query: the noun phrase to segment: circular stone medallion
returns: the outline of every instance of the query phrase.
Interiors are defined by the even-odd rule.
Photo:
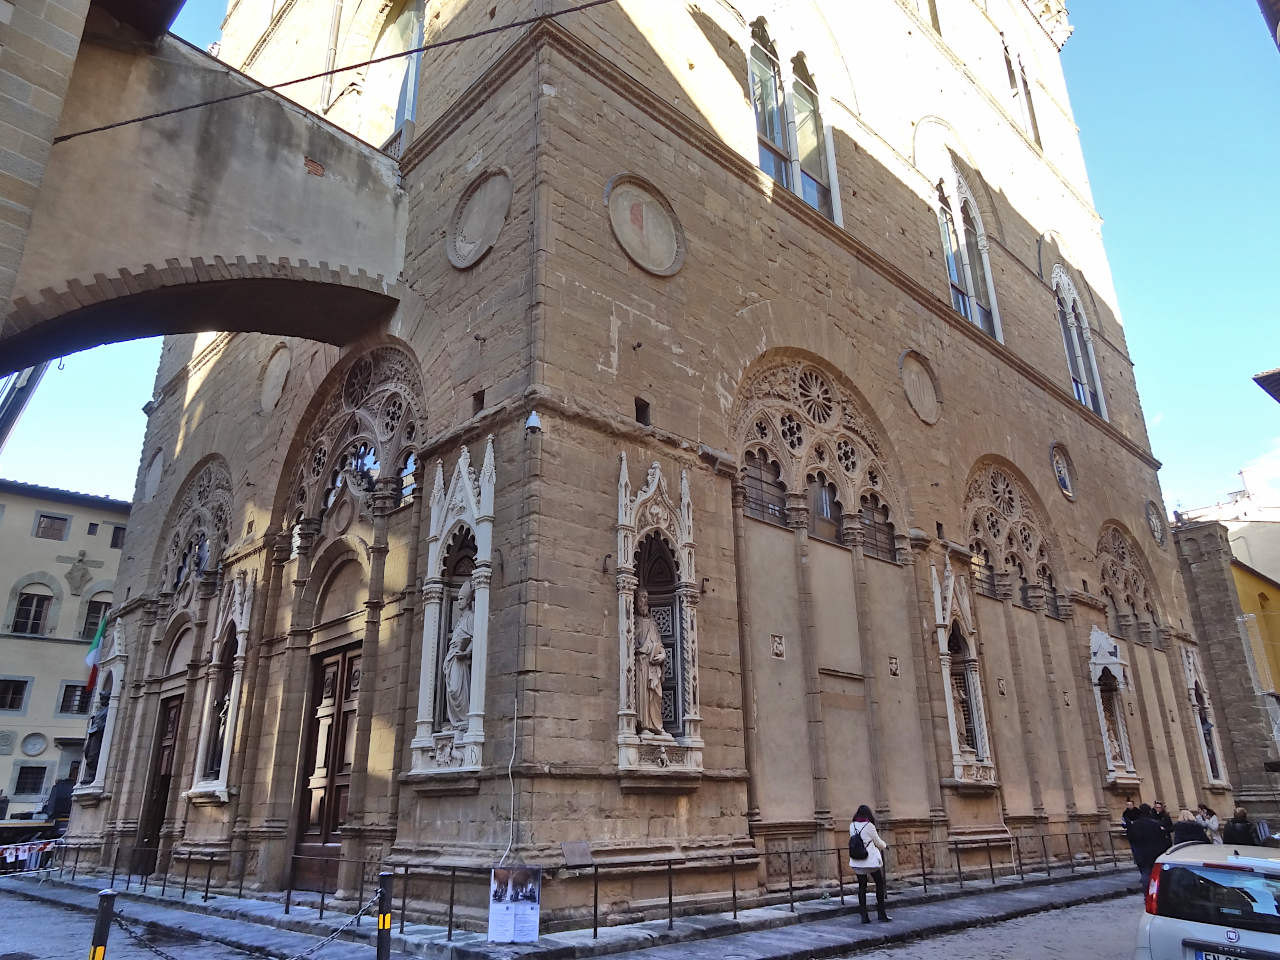
[[[48,738],[42,733],[32,733],[25,736],[21,742],[21,750],[24,755],[28,757],[35,757],[40,755],[47,749],[48,743]]]
[[[1145,507],[1145,514],[1148,525],[1154,540],[1162,547],[1165,542],[1166,527],[1163,514],[1159,506],[1153,500],[1147,500]]]
[[[494,245],[505,223],[510,208],[513,192],[512,180],[508,171],[499,168],[485,171],[466,188],[453,213],[447,235],[447,254],[452,265],[462,270],[478,262]]]
[[[624,173],[614,178],[605,190],[610,223],[615,237],[627,256],[638,266],[653,275],[668,276],[675,274],[682,266],[686,247],[684,235],[673,208],[655,186],[638,177]]]
[[[931,425],[936,423],[940,416],[940,402],[935,381],[931,370],[927,362],[921,355],[909,350],[903,354],[900,364],[900,368],[905,392],[912,409],[923,422]]]
[[[1074,472],[1070,459],[1065,450],[1060,444],[1054,444],[1051,449],[1051,464],[1059,489],[1068,500],[1074,501],[1075,497],[1074,484]]]

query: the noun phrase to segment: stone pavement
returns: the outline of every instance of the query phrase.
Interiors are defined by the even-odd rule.
[[[610,955],[622,960],[671,960],[706,957],[710,960],[787,960],[835,956],[883,944],[939,934],[1066,906],[1112,898],[1141,888],[1133,867],[1118,869],[1004,880],[998,884],[930,885],[928,895],[918,889],[896,894],[889,905],[893,923],[861,925],[853,895],[842,906],[836,896],[797,902],[793,911],[787,904],[740,910],[736,920],[728,913],[698,915],[628,925],[601,927],[596,938],[589,929],[546,935],[533,944],[503,945],[487,943],[480,934],[456,930],[450,942],[443,927],[411,923],[393,933],[393,950],[407,955],[467,960],[561,960]],[[152,887],[144,896],[135,889],[119,895],[117,907],[128,918],[166,930],[183,930],[203,938],[279,958],[296,956],[351,918],[328,909],[322,921],[314,908],[295,905],[287,916],[280,902],[217,895],[207,904],[194,892],[183,902],[171,891],[161,898]],[[28,897],[92,912],[104,878],[80,876],[76,881],[4,879],[3,889]],[[349,928],[345,935],[364,939],[364,945],[341,940],[320,950],[316,960],[371,960],[374,923],[363,920],[360,928]]]

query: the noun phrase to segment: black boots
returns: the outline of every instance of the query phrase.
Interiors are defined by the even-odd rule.
[[[879,908],[877,918],[879,922],[889,922],[893,919],[888,916],[883,907]],[[866,918],[864,913],[864,922],[869,922]]]
[[[863,924],[868,924],[872,922],[869,915],[865,908],[861,911],[861,920]]]

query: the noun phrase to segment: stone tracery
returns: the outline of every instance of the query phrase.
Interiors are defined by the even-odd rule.
[[[965,504],[966,530],[974,560],[976,585],[979,592],[993,597],[995,590],[995,572],[1000,569],[1009,573],[1016,589],[1015,602],[1025,606],[1029,605],[1028,588],[1035,582],[1043,588],[1047,613],[1058,614],[1057,582],[1053,572],[1056,565],[1047,526],[1033,500],[1020,481],[1004,468],[989,462],[971,477],[966,493]]]
[[[806,491],[811,475],[835,486],[839,502],[852,514],[865,503],[873,514],[886,507],[890,518],[901,526],[901,499],[888,479],[883,446],[852,392],[832,376],[810,362],[787,360],[760,370],[746,378],[739,389],[733,426],[735,442],[746,463],[761,462],[776,467],[776,481],[792,494]],[[782,511],[770,511],[774,520],[782,521]]]
[[[302,442],[289,512],[292,518],[323,515],[336,501],[344,487],[362,505],[384,469],[398,471],[416,449],[425,428],[425,412],[422,405],[423,390],[416,362],[404,351],[395,346],[380,346],[357,358],[347,370],[339,388],[332,389]]]
[[[1097,560],[1103,594],[1108,606],[1109,626],[1113,634],[1130,639],[1162,644],[1158,601],[1150,582],[1149,567],[1133,538],[1116,523],[1104,525],[1098,541]]]
[[[213,457],[188,477],[175,501],[177,507],[171,514],[167,537],[160,542],[167,544],[160,570],[159,590],[175,592],[177,604],[180,608],[190,601],[194,591],[189,588],[197,575],[216,566],[230,541],[230,522],[232,499],[232,486],[229,470],[221,457]]]

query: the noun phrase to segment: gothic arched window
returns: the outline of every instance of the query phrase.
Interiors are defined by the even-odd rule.
[[[811,536],[833,543],[841,543],[840,531],[842,508],[835,485],[829,481],[822,472],[808,476],[809,512],[808,530]]]
[[[957,173],[953,183],[949,185],[945,179],[939,179],[937,186],[938,210],[944,258],[949,280],[953,307],[963,316],[991,336],[1000,339],[1000,335],[994,287],[990,271],[985,230],[967,183]],[[954,216],[951,196],[953,192],[958,198],[960,215],[958,225]]]
[[[756,122],[760,168],[784,187],[791,189],[791,166],[788,129],[784,92],[778,56],[762,17],[752,24],[752,44],[749,60],[750,90]]]
[[[875,493],[868,493],[861,497],[860,519],[864,528],[863,550],[865,555],[896,563],[896,545],[894,525],[891,521],[889,508]]]
[[[745,490],[744,510],[747,514],[758,519],[781,525],[785,524],[786,510],[786,488],[781,479],[781,467],[762,452],[747,451],[744,458],[743,479]]]
[[[819,107],[819,99],[816,85],[808,69],[804,56],[800,54],[793,59],[793,99],[796,117],[796,134],[802,199],[829,218],[833,216],[831,181],[829,171],[826,135]]]
[[[1058,264],[1053,273],[1053,292],[1071,379],[1073,392],[1078,402],[1103,418],[1107,418],[1105,402],[1100,386],[1098,371],[1090,328],[1081,306],[1079,297],[1071,280],[1064,267]]]

